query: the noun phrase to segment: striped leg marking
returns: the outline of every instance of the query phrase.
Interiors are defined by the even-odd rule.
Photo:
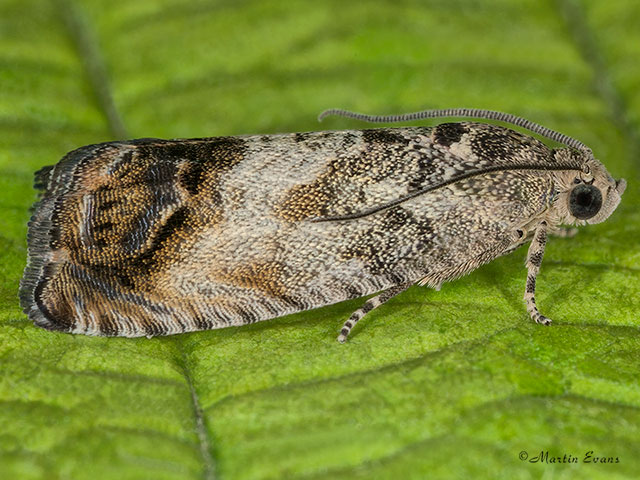
[[[377,307],[383,304],[395,296],[407,289],[413,283],[405,283],[389,288],[389,289],[370,299],[360,308],[354,312],[344,324],[337,339],[340,343],[344,343],[351,330],[360,319],[366,314]]]
[[[524,300],[526,304],[528,312],[534,322],[545,325],[549,325],[552,320],[539,313],[536,305],[535,296],[536,279],[538,275],[544,252],[547,236],[547,226],[546,222],[541,222],[537,228],[528,251],[527,260],[526,264],[528,271]]]

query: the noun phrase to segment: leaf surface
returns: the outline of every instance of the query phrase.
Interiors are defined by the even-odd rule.
[[[0,5],[0,353],[0,478],[49,479],[497,478],[633,478],[640,469],[640,321],[639,176],[640,74],[639,3],[628,0],[610,2],[560,0],[556,2],[386,1],[358,2],[218,1],[4,0]],[[33,326],[18,308],[17,291],[26,256],[26,224],[35,195],[31,188],[33,172],[79,146],[124,137],[190,137],[362,127],[343,119],[328,119],[319,128],[314,117],[327,107],[341,107],[373,113],[398,113],[430,107],[460,106],[495,109],[519,114],[584,141],[615,177],[625,177],[629,185],[619,208],[606,223],[583,228],[575,238],[550,240],[538,284],[537,303],[555,323],[547,328],[531,324],[521,299],[525,283],[524,248],[436,291],[414,287],[365,318],[344,346],[334,341],[341,324],[362,303],[361,299],[245,327],[152,339],[108,339],[50,333]],[[574,456],[579,463],[534,464],[517,458],[522,450],[531,458],[546,450],[550,457]],[[582,461],[589,450],[597,457],[619,457],[619,464],[587,464]]]

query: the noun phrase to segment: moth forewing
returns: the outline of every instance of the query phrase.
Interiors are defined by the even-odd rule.
[[[624,181],[615,182],[585,147],[553,150],[535,138],[501,126],[462,121],[430,127],[388,128],[180,140],[146,139],[86,146],[68,154],[54,168],[41,170],[36,181],[44,191],[29,225],[27,266],[19,289],[22,308],[37,325],[53,330],[94,335],[125,336],[155,336],[246,324],[380,292],[347,320],[339,335],[342,342],[361,316],[418,281],[436,288],[533,239],[527,262],[528,272],[525,299],[532,319],[548,324],[535,305],[535,280],[543,254],[547,231],[555,231],[559,225],[602,221],[613,212],[624,189]],[[553,140],[569,138],[554,133]]]

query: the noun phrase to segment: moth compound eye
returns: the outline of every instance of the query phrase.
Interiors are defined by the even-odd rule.
[[[593,217],[599,212],[602,205],[602,195],[599,189],[592,185],[581,184],[575,187],[571,192],[569,199],[569,209],[572,215],[578,219],[585,220]]]

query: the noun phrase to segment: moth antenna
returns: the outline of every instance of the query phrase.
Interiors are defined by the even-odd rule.
[[[544,167],[538,164],[521,165],[517,167],[509,166],[497,166],[480,169],[456,176],[449,179],[438,184],[409,193],[396,199],[352,214],[318,217],[312,217],[309,221],[316,222],[322,222],[352,220],[366,217],[401,204],[411,199],[437,189],[464,179],[487,173],[512,170],[574,170],[581,171],[583,168],[581,164],[568,163]]]
[[[468,108],[453,108],[449,109],[433,109],[395,115],[371,115],[340,109],[329,109],[322,112],[317,118],[320,122],[328,116],[339,116],[372,123],[394,123],[412,121],[430,118],[449,117],[465,117],[495,120],[511,124],[528,130],[551,140],[586,152],[589,156],[593,156],[591,149],[578,140],[521,117],[503,112],[482,109]]]

